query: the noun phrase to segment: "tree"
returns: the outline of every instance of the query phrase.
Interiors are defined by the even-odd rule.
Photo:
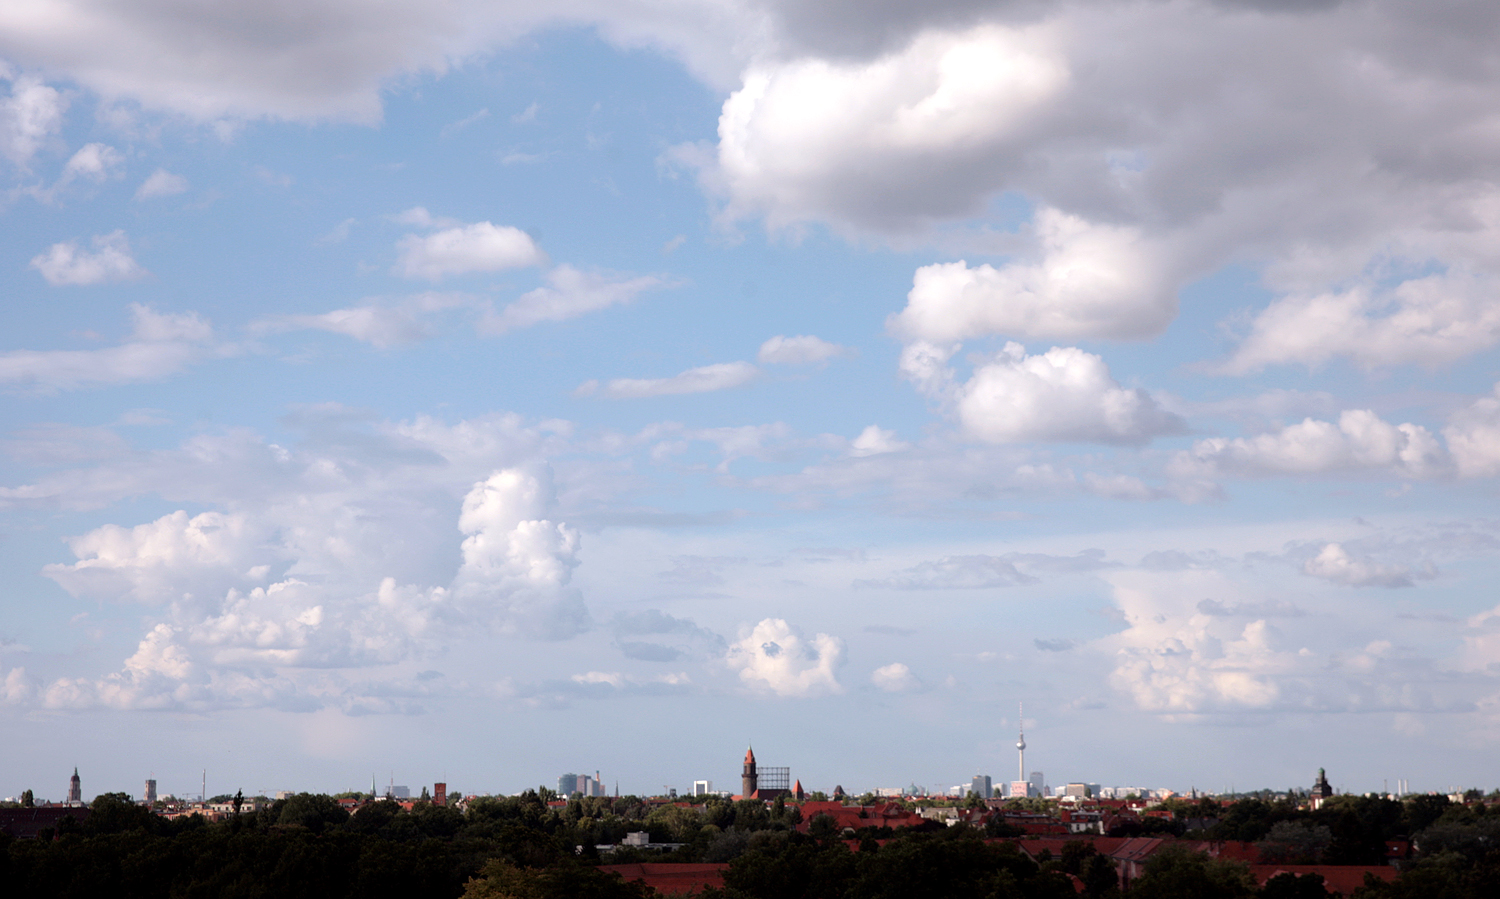
[[[302,827],[315,833],[323,831],[326,826],[343,824],[350,816],[332,797],[320,794],[298,793],[287,799],[277,802],[273,809],[276,824],[283,827]]]
[[[1261,890],[1261,899],[1326,899],[1328,894],[1323,876],[1315,873],[1309,873],[1299,876],[1289,872],[1284,872],[1269,879]]]
[[[26,789],[21,796],[21,808],[30,808],[34,807],[34,798],[32,789]]]
[[[1249,899],[1256,894],[1255,883],[1248,866],[1240,862],[1222,859],[1210,859],[1205,853],[1193,851],[1181,846],[1169,845],[1155,853],[1148,861],[1142,874],[1132,886],[1131,893],[1156,899]]]
[[[1324,851],[1332,841],[1333,835],[1329,827],[1302,822],[1280,821],[1273,825],[1266,838],[1256,844],[1263,862],[1286,864],[1315,864],[1319,862]]]

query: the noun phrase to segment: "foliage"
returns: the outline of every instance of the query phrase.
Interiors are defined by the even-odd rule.
[[[542,869],[520,867],[500,860],[492,860],[485,865],[479,876],[466,884],[463,894],[464,899],[647,899],[655,893],[639,883],[627,883],[621,878],[579,864],[565,864]]]
[[[1211,859],[1206,854],[1170,844],[1153,854],[1147,862],[1144,871],[1131,890],[1131,896],[1142,895],[1157,899],[1248,899],[1256,894],[1255,883],[1248,866],[1241,862],[1223,859]]]

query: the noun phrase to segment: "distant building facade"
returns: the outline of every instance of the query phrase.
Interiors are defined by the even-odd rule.
[[[149,807],[154,805],[157,801],[157,783],[155,779],[147,779],[145,782],[144,797],[144,804]]]
[[[976,775],[972,778],[970,792],[979,796],[984,799],[989,799],[994,798],[994,794],[992,780],[989,775]]]
[[[581,775],[570,773],[562,775],[558,781],[558,794],[566,799],[576,793],[586,797],[595,797],[604,795],[603,787],[596,773],[595,777],[585,774]]]
[[[69,805],[82,805],[81,782],[78,771],[75,765],[75,769],[70,779],[66,803]]]

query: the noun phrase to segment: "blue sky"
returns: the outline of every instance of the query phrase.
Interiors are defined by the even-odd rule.
[[[961,784],[976,772],[1011,778],[1017,702],[1025,700],[1029,766],[1066,780],[1181,789],[1306,785],[1319,766],[1343,789],[1488,787],[1500,723],[1500,608],[1497,604],[1500,322],[1492,14],[1463,4],[1249,2],[861,5],[855,10],[770,0],[566,4],[546,14],[500,4],[314,3],[315,13],[228,2],[190,21],[173,5],[48,0],[0,19],[0,565],[0,717],[19,740],[0,793],[59,797],[75,763],[89,791],[191,791],[207,767],[211,791],[357,788],[369,778],[504,793],[596,768],[629,793],[733,779],[746,742],[815,789]]]

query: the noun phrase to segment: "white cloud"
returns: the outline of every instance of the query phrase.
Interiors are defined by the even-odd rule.
[[[1465,477],[1493,477],[1500,474],[1500,383],[1491,396],[1479,398],[1471,405],[1455,414],[1443,432],[1458,473]]]
[[[668,378],[654,379],[614,379],[601,386],[595,381],[586,382],[577,389],[577,393],[584,396],[596,394],[609,398],[622,399],[711,392],[741,386],[759,375],[757,367],[747,362],[737,361],[692,368]]]
[[[633,300],[640,292],[664,285],[663,279],[653,276],[625,277],[609,274],[583,272],[568,265],[560,265],[547,274],[549,286],[537,288],[526,293],[497,313],[484,317],[479,324],[480,333],[499,334],[549,321],[563,321]]]
[[[823,363],[830,359],[847,353],[849,349],[809,335],[800,335],[792,337],[777,335],[764,342],[758,351],[757,360],[763,364],[800,365],[810,365]]]
[[[737,670],[742,681],[753,688],[766,689],[780,696],[808,696],[844,692],[836,677],[836,670],[842,663],[844,647],[840,639],[820,632],[810,640],[782,619],[767,618],[763,620],[729,648],[726,660],[731,669]]]
[[[252,565],[254,548],[267,537],[253,529],[246,515],[208,511],[191,517],[180,509],[154,521],[128,528],[108,524],[67,542],[78,561],[72,564],[48,564],[42,571],[74,595],[105,599],[128,599],[153,605],[180,599],[188,592],[220,594],[234,584],[246,581],[244,572]]]
[[[871,675],[871,682],[879,689],[886,692],[896,693],[917,691],[921,688],[921,682],[910,670],[907,664],[896,662],[875,669]]]
[[[1166,411],[1145,390],[1124,388],[1115,382],[1101,357],[1076,348],[1055,347],[1043,354],[1028,356],[1023,346],[1009,342],[1002,351],[977,364],[968,382],[953,384],[951,369],[944,367],[953,350],[944,350],[921,342],[909,346],[901,358],[905,375],[928,393],[946,394],[966,435],[988,442],[1005,443],[1037,440],[1140,444],[1160,435],[1180,432],[1184,426],[1180,418]]]
[[[723,104],[717,158],[706,178],[726,195],[730,215],[763,214],[773,227],[812,220],[903,229],[916,218],[962,216],[980,211],[985,194],[1001,185],[1017,151],[1035,134],[1030,118],[1044,111],[1069,83],[1068,64],[1048,26],[1022,30],[984,24],[964,32],[921,31],[903,48],[875,60],[802,58],[759,64],[745,71],[743,86]]]
[[[140,200],[178,195],[186,192],[189,188],[188,180],[183,176],[171,173],[158,167],[139,187],[134,194],[134,199]]]
[[[1413,578],[1435,576],[1432,570],[1413,572],[1401,566],[1382,565],[1365,558],[1354,558],[1340,543],[1327,543],[1316,556],[1306,560],[1302,569],[1305,574],[1338,583],[1352,586],[1413,587]]]
[[[11,80],[9,96],[0,100],[0,154],[19,168],[25,169],[32,158],[52,136],[60,132],[68,102],[67,97],[35,76],[24,75]],[[0,69],[0,75],[7,74]]]
[[[1221,472],[1241,474],[1313,474],[1366,469],[1384,470],[1410,477],[1428,477],[1443,473],[1449,468],[1447,453],[1434,435],[1421,426],[1411,424],[1391,425],[1368,410],[1348,410],[1341,413],[1337,424],[1311,418],[1269,433],[1247,438],[1211,438],[1195,442],[1191,449],[1178,454],[1171,465],[1178,476],[1211,475]]]
[[[32,258],[30,263],[52,286],[89,285],[140,278],[147,274],[131,256],[128,240],[123,230],[117,230],[108,234],[95,236],[92,240],[94,252],[82,250],[77,243],[72,241],[53,244],[47,252]]]
[[[394,271],[405,277],[438,281],[446,276],[498,271],[506,269],[545,264],[546,258],[529,235],[519,229],[509,226],[497,226],[487,221],[451,228],[427,236],[409,235],[398,241],[399,258]]]
[[[589,625],[588,612],[569,582],[579,560],[578,532],[548,516],[554,501],[546,468],[505,468],[469,486],[457,514],[459,568],[452,568],[454,518],[438,519],[444,503],[435,498],[475,463],[460,448],[494,460],[497,437],[516,436],[503,422],[474,421],[451,432],[419,421],[406,437],[387,435],[396,447],[415,438],[432,447],[455,441],[448,465],[434,466],[431,459],[370,451],[369,440],[354,455],[297,457],[280,449],[271,454],[273,469],[201,444],[179,459],[155,462],[182,489],[203,482],[193,467],[207,465],[220,473],[210,491],[240,493],[237,512],[175,513],[133,528],[104,526],[71,541],[78,563],[48,566],[45,572],[77,595],[150,604],[160,610],[137,651],[118,673],[97,679],[64,678],[46,687],[44,703],[57,707],[210,708],[271,705],[306,709],[361,702],[360,687],[326,673],[333,669],[363,669],[381,691],[400,673],[381,676],[375,671],[473,640],[512,634],[524,639],[568,638]],[[402,569],[428,578],[427,585],[402,583],[385,572]],[[362,458],[360,481],[343,481],[335,472],[355,465]],[[279,581],[265,585],[273,567],[288,571]],[[133,459],[120,467],[136,472],[147,466]],[[234,473],[244,481],[238,492],[226,476]],[[393,558],[389,548],[399,542],[405,552]]]
[[[731,79],[744,54],[734,52],[758,15],[735,5],[651,3],[629,8],[587,0],[566,0],[544,7],[462,0],[441,5],[407,0],[384,0],[373,17],[367,3],[322,0],[311,17],[305,8],[232,0],[187,14],[169,4],[135,4],[128,7],[41,0],[30,14],[0,18],[0,56],[27,66],[68,73],[70,78],[110,99],[131,98],[151,109],[175,112],[203,122],[265,118],[313,121],[329,119],[378,124],[382,115],[382,92],[394,78],[422,73],[439,76],[461,62],[511,42],[531,31],[560,23],[599,26],[604,37],[626,47],[667,47],[718,83]],[[265,66],[269,54],[278,60],[274,72]]]
[[[125,158],[112,147],[101,143],[89,143],[78,150],[66,163],[59,180],[59,184],[66,184],[79,179],[97,182],[103,181],[123,164]]]
[[[409,309],[369,305],[334,310],[322,314],[285,316],[253,323],[251,329],[253,333],[268,333],[292,330],[320,330],[344,335],[382,349],[424,340],[429,336],[427,329]]]
[[[1402,281],[1385,294],[1364,285],[1312,295],[1290,295],[1279,298],[1256,316],[1250,331],[1223,370],[1233,375],[1256,371],[1268,365],[1292,363],[1315,366],[1343,356],[1362,366],[1414,363],[1432,365],[1453,361],[1500,343],[1500,305],[1493,301],[1500,284],[1500,277],[1453,272]]]
[[[543,516],[552,503],[550,479],[542,473],[507,468],[474,485],[464,499],[458,528],[469,536],[462,542],[462,564],[453,585],[454,594],[469,605],[479,617],[528,634],[556,639],[573,636],[588,625],[588,615],[577,592],[565,589],[579,561],[580,538],[577,530]]]
[[[962,261],[918,268],[906,309],[891,319],[890,328],[903,338],[945,343],[994,334],[1016,337],[1065,338],[1142,338],[1158,334],[1177,314],[1175,289],[1165,270],[1162,248],[1147,245],[1138,229],[1096,224],[1051,208],[1036,213],[1033,226],[1038,245],[1036,262],[1018,261],[996,268],[986,264],[972,268]]]
[[[456,219],[433,216],[425,207],[416,206],[395,214],[387,216],[388,220],[400,224],[429,229],[449,229],[462,227],[463,223]]]
[[[952,589],[992,589],[1034,583],[1037,579],[1020,571],[1010,559],[988,555],[946,556],[935,561],[926,561],[882,579],[857,581],[855,586],[870,587],[884,587],[909,590]]]
[[[909,448],[909,444],[900,440],[895,431],[882,429],[873,424],[866,427],[850,444],[850,455],[857,457],[871,456],[900,451]]]
[[[155,380],[178,372],[210,354],[231,352],[230,348],[213,346],[212,327],[195,313],[160,314],[143,305],[130,305],[134,327],[130,339],[120,345],[94,350],[19,350],[0,353],[0,384],[29,390],[46,391]]]
[[[1225,616],[1199,613],[1186,599],[1193,595],[1235,595],[1240,591],[1217,573],[1184,572],[1171,575],[1127,573],[1112,576],[1116,603],[1128,626],[1122,633],[1100,642],[1116,651],[1116,667],[1110,678],[1111,685],[1131,696],[1138,707],[1145,711],[1183,713],[1272,708],[1304,698],[1285,692],[1289,682],[1301,690],[1307,686],[1295,677],[1312,668],[1318,660],[1299,654],[1295,645],[1287,646],[1282,634],[1262,618],[1244,623]]]
[[[1331,598],[1318,604],[1318,613],[1304,617],[1302,610],[1274,597],[1286,593],[1283,585],[1246,580],[1242,569],[1233,576],[1224,571],[1118,572],[1107,575],[1125,630],[1089,644],[1115,656],[1109,684],[1129,696],[1140,710],[1166,714],[1205,714],[1256,711],[1325,712],[1427,710],[1446,702],[1433,689],[1442,682],[1452,688],[1452,675],[1398,647],[1389,634],[1402,623],[1383,619],[1366,603],[1340,602]],[[1272,617],[1299,616],[1283,629],[1271,621]]]

